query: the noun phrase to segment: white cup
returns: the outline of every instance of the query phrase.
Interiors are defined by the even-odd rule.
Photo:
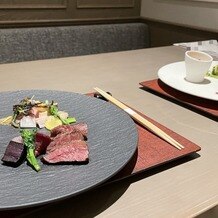
[[[190,82],[197,83],[204,81],[204,78],[206,73],[209,69],[212,63],[213,59],[210,55],[204,52],[196,51],[186,51],[185,56],[186,77],[185,79]]]

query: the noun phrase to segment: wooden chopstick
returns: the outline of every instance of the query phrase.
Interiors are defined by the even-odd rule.
[[[94,90],[95,90],[105,98],[117,106],[122,109],[126,112],[135,120],[145,127],[158,136],[163,139],[176,148],[180,150],[185,147],[178,142],[163,131],[152,123],[146,119],[130,108],[104,91],[99,88],[95,87]]]

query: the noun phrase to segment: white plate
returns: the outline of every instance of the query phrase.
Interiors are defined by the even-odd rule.
[[[171,87],[175,89],[183,92],[189,94],[199,97],[216,101],[218,101],[218,79],[210,77],[205,77],[205,80],[201,83],[192,83],[185,80],[185,63],[184,61],[182,62],[178,62],[166,65],[159,69],[158,74],[159,79],[166,84]],[[212,66],[218,65],[218,61],[213,61],[211,68]]]

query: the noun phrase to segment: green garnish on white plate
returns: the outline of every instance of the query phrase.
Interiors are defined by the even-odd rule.
[[[207,72],[206,75],[207,76],[212,77],[218,79],[218,65],[217,65],[213,67],[212,70]]]

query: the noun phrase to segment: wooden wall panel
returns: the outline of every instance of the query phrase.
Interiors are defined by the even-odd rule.
[[[218,3],[218,0],[190,0],[188,1],[192,1],[205,2],[210,2],[215,3],[213,2]]]
[[[121,21],[126,20],[139,19],[140,15],[140,10],[141,0],[0,0],[0,27],[28,26],[37,26],[37,25],[41,26],[50,25],[50,24],[55,25],[79,23],[95,22],[116,21]]]
[[[95,0],[97,1],[89,0],[77,0],[77,8],[133,8],[134,6],[134,0]]]
[[[30,9],[28,10],[35,9],[63,9],[67,8],[67,0],[1,0],[0,3],[0,9],[15,9],[19,10],[24,9]]]

